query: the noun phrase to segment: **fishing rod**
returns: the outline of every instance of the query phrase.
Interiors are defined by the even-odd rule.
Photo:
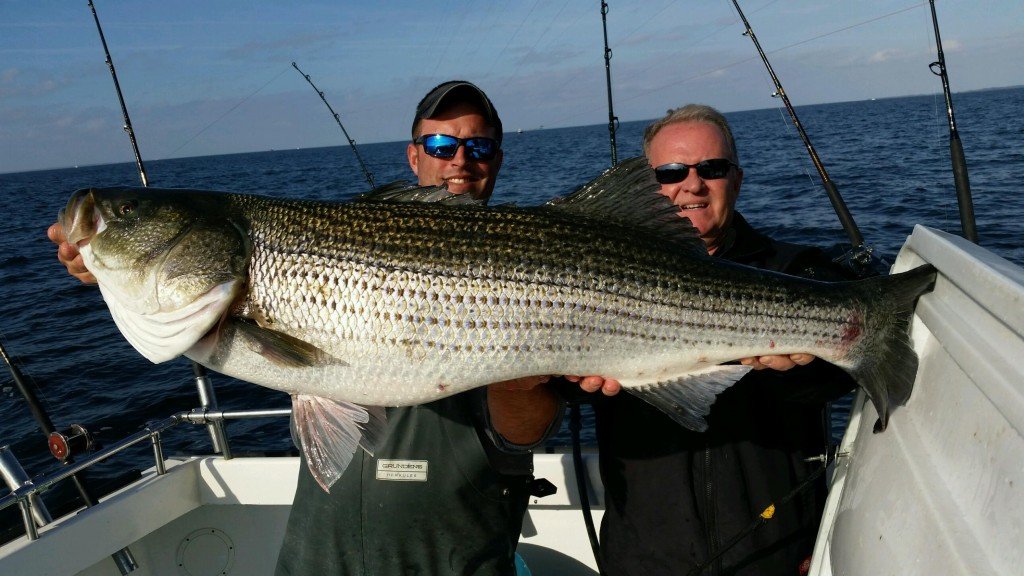
[[[601,0],[601,10],[604,41],[604,54],[608,105],[609,121],[608,125],[611,151],[611,160],[612,166],[617,165],[617,155],[616,134],[618,119],[615,115],[613,109],[611,74],[610,62],[612,57],[612,51],[608,45],[607,24],[607,15],[609,7],[606,1]]]
[[[33,418],[47,437],[50,450],[53,455],[65,463],[72,461],[72,444],[78,445],[80,440],[86,443],[92,443],[83,429],[79,427],[73,427],[74,432],[57,432],[56,427],[24,375],[13,361],[0,340],[0,355],[7,365],[15,386],[27,403]],[[82,479],[76,475],[72,475],[71,479],[86,506],[94,506],[96,502],[89,493]]]
[[[929,67],[933,74],[940,76],[946,104],[946,109],[949,126],[950,152],[962,228],[964,237],[973,243],[978,243],[968,171],[963,149],[956,125],[949,83],[934,0],[929,0],[936,42],[938,60],[931,63]]]
[[[73,463],[73,452],[91,447],[91,439],[85,429],[80,426],[74,425],[66,431],[59,433],[27,379],[8,354],[0,340],[0,354],[7,365],[15,386],[28,404],[31,414],[47,438],[48,447],[52,455],[66,465]],[[138,565],[130,550],[126,547],[113,553],[111,557],[122,575],[126,575],[134,571]],[[88,489],[83,478],[76,474],[71,474],[70,479],[86,507],[96,506],[97,502]],[[26,518],[27,531],[30,526],[31,518]],[[43,517],[49,517],[47,512]]]
[[[89,0],[88,4],[92,13],[105,54],[105,61],[111,74],[117,95],[121,108],[124,121],[123,128],[129,137],[133,151],[136,163],[142,181],[142,185],[148,187],[148,180],[135,135],[129,116],[125,102],[117,77],[116,72],[100,23],[93,1]]]
[[[356,157],[367,181],[372,189],[376,187],[372,177],[357,149],[355,141],[351,138],[341,122],[339,114],[335,112],[325,97],[324,92],[318,89],[311,79],[309,75],[302,72],[294,61],[290,64],[301,74],[317,93],[328,108],[346,138]]]
[[[859,275],[868,273],[871,269],[873,248],[865,246],[863,238],[853,218],[839,192],[826,170],[799,119],[778,77],[775,73],[753,30],[739,5],[737,0],[731,0],[745,27],[744,35],[751,39],[774,84],[776,92],[771,96],[781,98],[793,123],[801,138],[821,179],[833,207],[851,243],[851,248],[842,258]]]

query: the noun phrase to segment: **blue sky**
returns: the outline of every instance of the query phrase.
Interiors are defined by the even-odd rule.
[[[506,2],[447,0],[411,2],[149,1],[95,0],[144,160],[225,153],[345,144],[343,136],[317,95],[290,65],[294,61],[313,78],[358,143],[406,139],[415,102],[432,86],[451,77],[471,80],[489,92],[508,130],[607,123],[608,112],[599,2],[574,0]],[[133,160],[98,34],[86,0],[0,0],[0,173]],[[841,1],[744,0],[740,3],[795,105],[939,92],[941,84],[926,66],[936,58],[928,3],[910,0]],[[696,100],[730,111],[778,106],[771,83],[729,0],[609,1],[608,25],[615,111],[621,121],[655,118],[671,107]],[[1024,3],[1019,0],[937,1],[946,58],[954,91],[1024,84]]]

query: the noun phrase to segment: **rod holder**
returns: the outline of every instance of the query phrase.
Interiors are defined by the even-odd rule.
[[[193,371],[201,406],[204,411],[214,411],[218,410],[216,397],[212,382],[201,365],[193,362]],[[223,421],[211,421],[207,425],[214,451],[221,454],[226,459],[232,459],[230,446]]]
[[[31,480],[8,445],[0,447],[0,474],[12,492],[27,484],[31,484]],[[51,516],[38,494],[33,494],[23,506],[22,510],[25,515],[26,532],[30,534],[29,524],[34,532],[35,526],[42,527],[52,522]],[[34,523],[27,518],[33,518]]]

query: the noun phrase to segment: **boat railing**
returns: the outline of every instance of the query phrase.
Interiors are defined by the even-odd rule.
[[[128,437],[72,463],[66,464],[58,470],[36,480],[26,479],[18,485],[12,485],[10,494],[0,498],[0,510],[16,505],[20,506],[26,534],[30,541],[40,538],[34,516],[44,518],[48,516],[38,496],[58,483],[127,449],[148,440],[152,443],[156,475],[163,475],[166,471],[162,440],[162,433],[182,423],[210,426],[212,432],[216,427],[223,432],[223,423],[232,420],[289,416],[291,408],[224,411],[201,407],[175,414],[165,419],[149,423],[143,429]],[[215,451],[220,453],[226,460],[232,457],[226,434],[221,433],[214,437]],[[9,455],[13,468],[21,468],[13,456]],[[44,525],[46,521],[40,521],[39,526]]]

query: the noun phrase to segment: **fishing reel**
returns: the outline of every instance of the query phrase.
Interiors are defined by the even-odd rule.
[[[66,463],[76,455],[91,452],[95,447],[94,439],[84,427],[78,424],[74,424],[62,431],[54,431],[49,434],[47,443],[50,452],[60,463]]]

